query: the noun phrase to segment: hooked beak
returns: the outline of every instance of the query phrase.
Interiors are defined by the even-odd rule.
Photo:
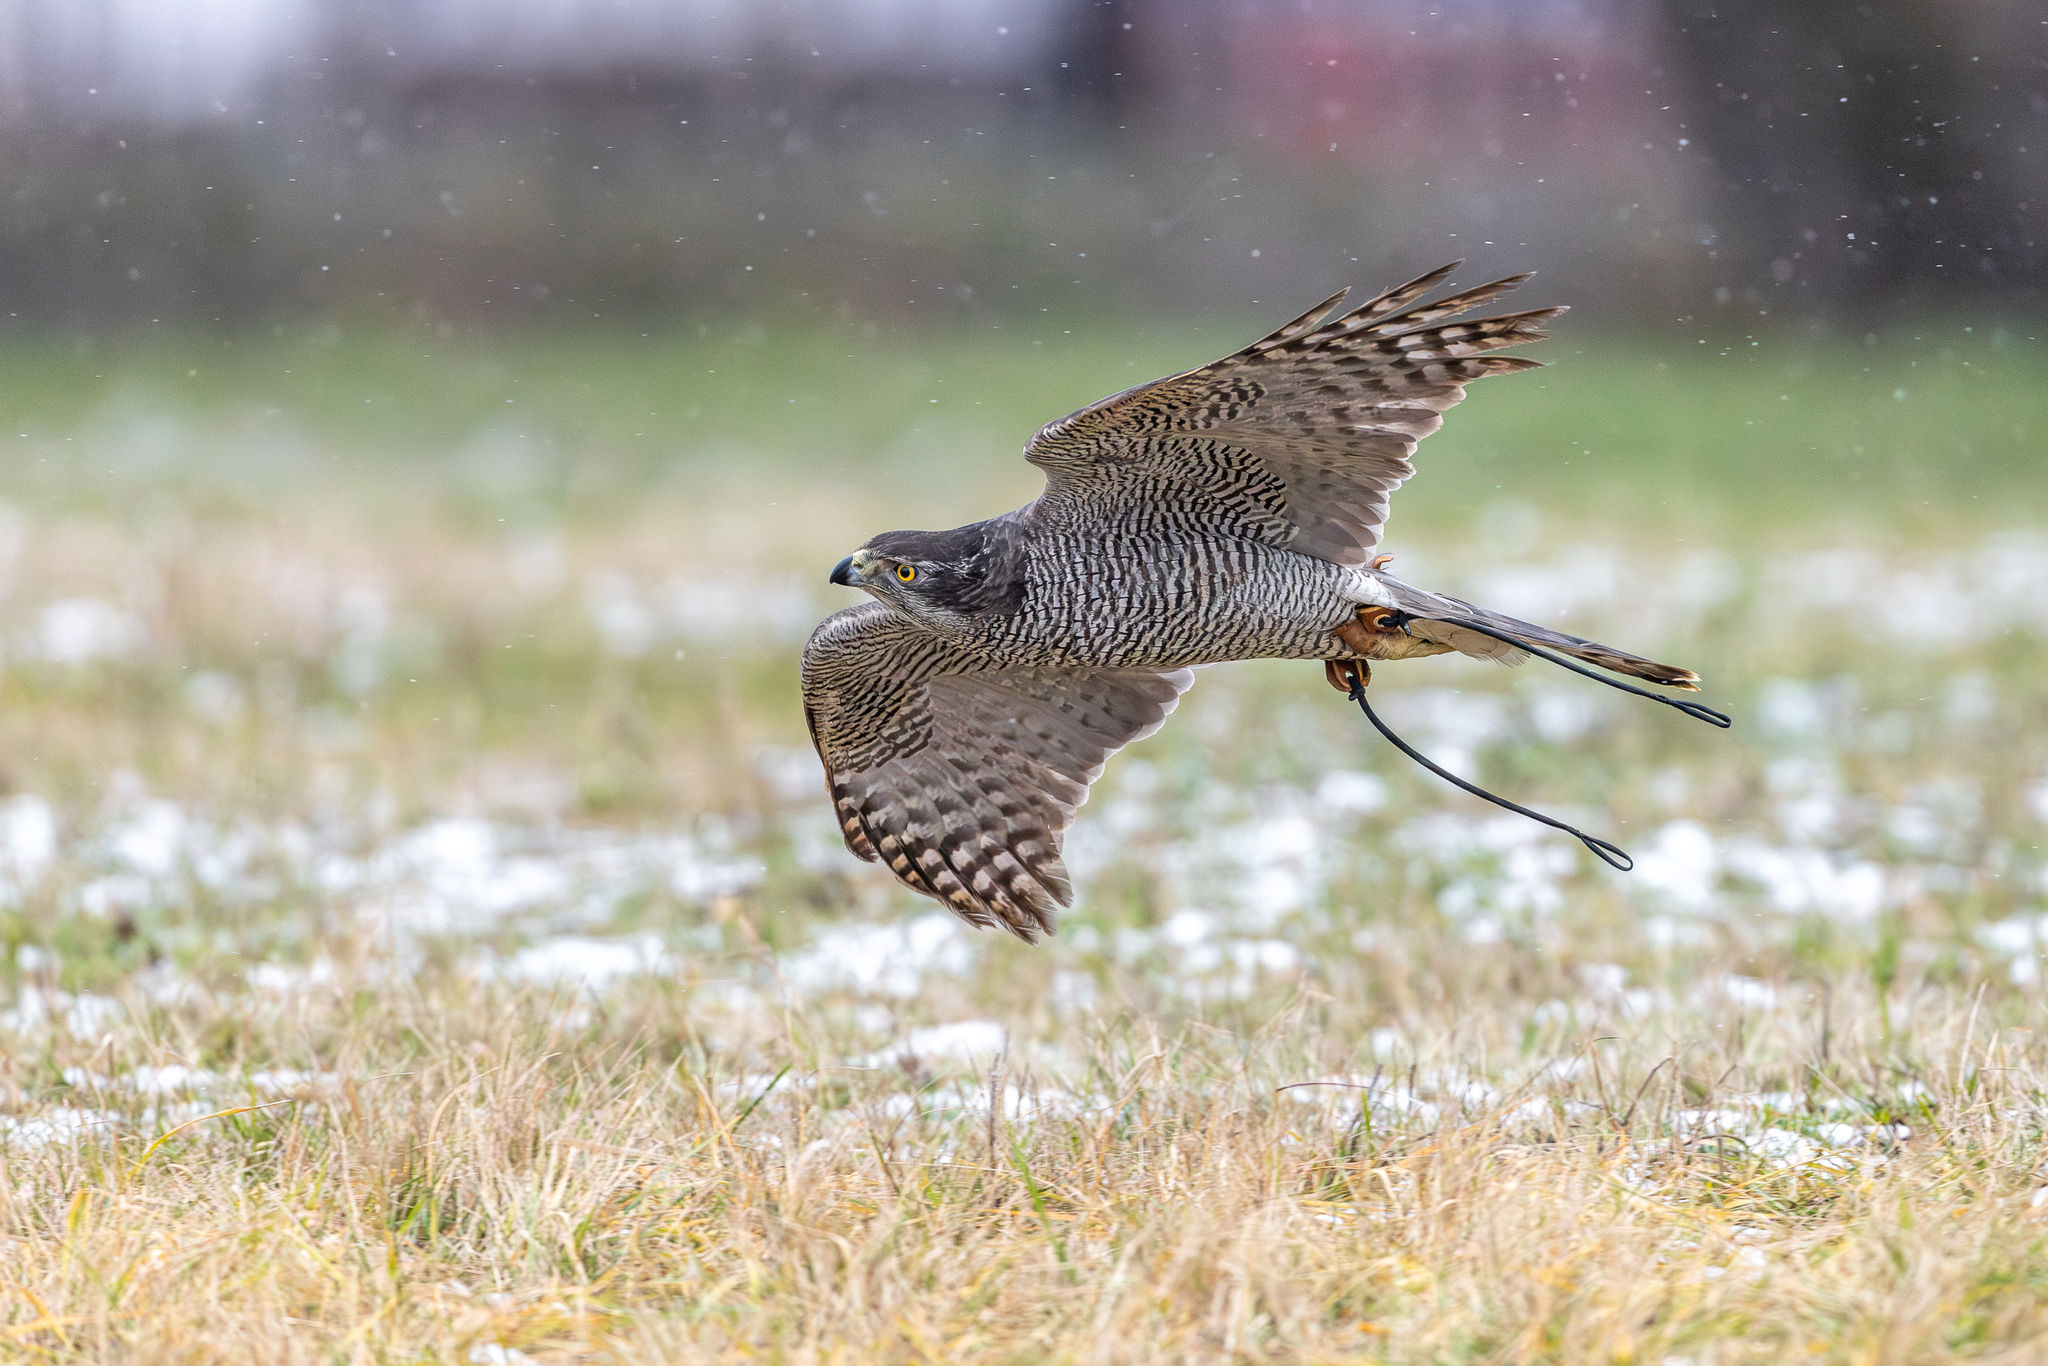
[[[855,587],[860,586],[854,574],[854,557],[850,555],[838,563],[831,572],[829,581],[832,585]]]

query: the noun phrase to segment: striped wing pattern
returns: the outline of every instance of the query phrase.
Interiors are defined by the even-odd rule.
[[[1045,427],[1026,448],[1026,458],[1048,471],[1048,497],[1083,502],[1122,469],[1188,459],[1196,442],[1237,451],[1285,488],[1278,545],[1343,566],[1364,566],[1378,546],[1392,491],[1414,473],[1412,454],[1474,379],[1535,368],[1540,362],[1488,353],[1543,338],[1542,324],[1566,310],[1549,308],[1462,322],[1449,321],[1504,294],[1530,277],[1515,275],[1429,303],[1418,302],[1455,269],[1453,262],[1342,314],[1335,312],[1349,291],[1340,292],[1268,336],[1217,362],[1115,395]]]
[[[802,685],[806,716],[847,846],[860,858],[883,861],[905,885],[939,900],[976,926],[1002,926],[1028,941],[1053,930],[1057,910],[1072,900],[1061,852],[1062,836],[1111,752],[1158,729],[1193,679],[1189,671],[1004,666],[982,659],[875,602],[838,612],[819,627],[804,651]]]

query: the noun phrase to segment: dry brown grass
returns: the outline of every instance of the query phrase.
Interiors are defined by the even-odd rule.
[[[1362,1123],[1357,1087],[1282,1088],[1360,1050],[1329,1027],[1327,1004],[1297,994],[1261,1024],[1234,1032],[1196,1021],[1165,1035],[1133,1014],[1074,1021],[1050,1066],[1019,1041],[1000,1079],[1011,1114],[988,1124],[986,1066],[951,1091],[913,1062],[850,1070],[819,1042],[830,1026],[798,1006],[748,1053],[791,1068],[778,1087],[730,1075],[712,1039],[720,1024],[684,988],[650,986],[577,1024],[556,999],[431,979],[407,986],[346,983],[269,1011],[193,1003],[39,1061],[120,1071],[132,1059],[187,1055],[211,1031],[238,1030],[251,1053],[284,1052],[316,1039],[338,1074],[266,1109],[203,1120],[158,1141],[169,1120],[128,1104],[90,1135],[9,1149],[0,1186],[10,1294],[4,1353],[17,1359],[170,1361],[495,1360],[498,1346],[543,1360],[1032,1361],[1951,1361],[2042,1340],[2048,1267],[2037,1189],[2044,1057],[2030,1037],[1990,1027],[1975,1000],[1932,992],[1916,1002],[1911,1056],[1838,1035],[1820,1057],[1817,1004],[1758,1012],[1686,1009],[1559,1034],[1500,1094],[1460,1105],[1417,1064],[1415,1091],[1441,1110]],[[1808,1131],[1833,1097],[1896,1091],[1904,1073],[1928,1088],[1894,1107],[1903,1134],[1770,1153],[1734,1118],[1687,1123],[1685,1111],[1738,1113],[1759,1079],[1805,1083],[1777,1105]],[[1516,1030],[1513,1014],[1474,1003],[1412,1024],[1423,1049]],[[1407,1094],[1407,1077],[1365,1083]]]

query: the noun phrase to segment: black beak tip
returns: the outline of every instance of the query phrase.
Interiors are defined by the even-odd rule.
[[[852,557],[848,556],[840,561],[833,569],[828,580],[831,584],[841,586],[855,586],[852,576]]]

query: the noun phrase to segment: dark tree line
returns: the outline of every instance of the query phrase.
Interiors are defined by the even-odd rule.
[[[1721,249],[1759,291],[1801,285],[1812,299],[1853,311],[1985,296],[2037,303],[2048,267],[2039,232],[2048,184],[2048,12],[2030,4],[1955,3],[1951,0],[1674,0],[1667,8],[1668,41],[1687,92],[1686,118],[1710,157],[1710,193],[1720,207]]]

